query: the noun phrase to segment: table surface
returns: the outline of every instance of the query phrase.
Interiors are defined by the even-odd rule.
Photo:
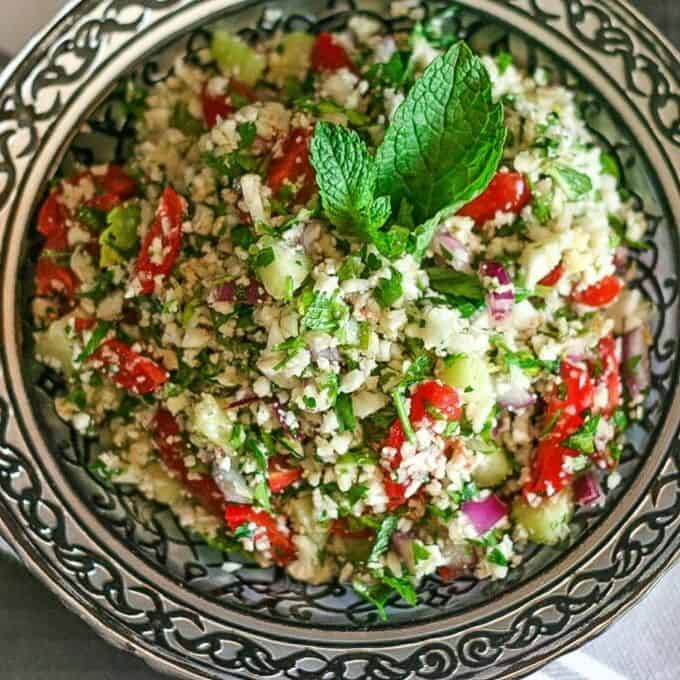
[[[143,662],[111,647],[98,638],[80,619],[65,609],[46,588],[26,572],[5,546],[0,546],[0,604],[3,614],[0,618],[0,679],[10,680],[160,680],[160,676],[147,668]],[[602,635],[582,648],[548,665],[544,670],[531,676],[532,680],[678,680],[680,676],[680,648],[677,631],[680,620],[680,564],[669,572],[645,600],[618,621]],[[21,2],[3,2],[3,19],[0,25],[0,51],[11,53],[19,49],[29,34],[46,21],[62,2],[58,0],[25,0]],[[669,36],[676,46],[680,45],[680,0],[632,0],[638,7]]]

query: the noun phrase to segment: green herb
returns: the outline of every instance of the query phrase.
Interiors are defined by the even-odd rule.
[[[600,155],[600,161],[602,172],[615,178],[619,181],[621,174],[618,162],[616,158],[612,154],[602,151]]]
[[[356,427],[356,418],[354,414],[352,400],[350,395],[346,393],[342,393],[337,396],[335,404],[335,412],[338,420],[340,432],[353,431]]]
[[[271,508],[270,497],[270,491],[267,482],[262,481],[257,484],[253,492],[253,498],[256,503],[267,510]]]
[[[608,219],[610,227],[619,240],[631,249],[638,250],[645,250],[649,248],[647,244],[643,242],[633,240],[629,238],[628,239],[626,225],[620,218],[613,214],[609,214]]]
[[[193,137],[197,137],[201,135],[205,129],[202,121],[192,116],[186,103],[182,102],[178,102],[173,109],[169,122],[170,127],[174,128],[180,131],[184,134]]]
[[[634,374],[636,369],[640,363],[642,356],[640,355],[635,355],[628,358],[623,364],[623,373],[629,376]]]
[[[601,419],[599,415],[588,418],[580,429],[569,437],[563,444],[566,447],[588,455],[595,453],[595,436]]]
[[[85,391],[82,386],[78,386],[69,392],[66,397],[67,401],[75,405],[79,410],[84,411],[87,406],[87,399]]]
[[[338,276],[340,283],[355,278],[359,278],[363,270],[363,264],[358,256],[347,257],[338,271]]]
[[[401,577],[396,577],[387,569],[380,577],[383,583],[391,588],[409,605],[414,606],[418,603],[418,598],[412,583],[411,582],[408,573],[404,573]]]
[[[251,538],[254,532],[252,528],[249,525],[249,523],[245,523],[236,528],[234,534],[234,538],[236,539]]]
[[[352,586],[356,593],[370,603],[374,605],[378,613],[379,618],[383,621],[387,621],[387,615],[385,610],[385,606],[389,597],[392,593],[392,589],[382,584],[369,585],[359,580],[352,581]]]
[[[399,88],[407,78],[409,71],[410,52],[400,51],[396,51],[387,62],[375,64],[369,69],[367,77],[375,83],[382,86]]]
[[[264,268],[268,266],[273,263],[275,259],[275,255],[274,251],[272,247],[265,247],[258,252],[253,261],[254,268]]]
[[[236,130],[239,136],[239,148],[243,149],[250,147],[253,143],[257,135],[257,130],[255,122],[245,122],[237,125]]]
[[[321,293],[312,293],[313,297],[306,309],[302,318],[301,323],[302,328],[306,329],[332,333],[338,330],[343,320],[347,318],[348,312],[347,306],[334,295],[328,295]]]
[[[445,267],[432,267],[425,270],[428,276],[430,288],[438,292],[470,300],[483,301],[485,296],[485,291],[477,274],[469,274]]]
[[[430,552],[424,547],[420,541],[413,541],[412,546],[412,554],[415,565],[420,562],[428,560],[430,557]]]
[[[390,307],[403,295],[402,280],[402,274],[394,268],[391,268],[391,278],[381,278],[373,292],[373,296],[381,307],[385,309]]]
[[[493,548],[487,556],[487,560],[492,563],[505,568],[509,564],[508,560],[503,553],[499,548]]]
[[[552,196],[543,196],[538,194],[534,196],[532,204],[532,210],[534,215],[541,225],[545,225],[551,220],[551,210]]]
[[[401,422],[404,433],[409,442],[415,441],[415,434],[406,411],[406,408],[404,400],[404,396],[401,391],[397,389],[392,394],[393,400],[397,415]]]
[[[505,138],[502,103],[493,103],[489,76],[480,59],[476,57],[465,43],[459,42],[431,63],[413,86],[395,114],[376,156],[377,168],[377,195],[391,197],[393,205],[399,205],[404,198],[412,205],[416,223],[424,222],[444,208],[453,211],[482,192],[493,177],[502,155]]]
[[[588,176],[570,167],[559,164],[553,164],[550,168],[547,174],[552,177],[567,195],[570,200],[576,200],[592,190],[592,182]]]
[[[354,506],[358,501],[365,497],[368,493],[369,489],[366,485],[360,484],[356,484],[351,487],[348,492],[346,492],[345,496],[350,508]]]
[[[422,381],[432,373],[433,366],[433,362],[430,356],[424,354],[419,356],[411,363],[399,384],[399,387],[406,389],[412,385]]]
[[[355,233],[368,240],[372,240],[371,236],[390,216],[391,209],[389,199],[385,198],[376,198],[376,172],[375,161],[369,154],[366,145],[356,132],[343,127],[322,121],[316,125],[310,148],[310,158],[316,172],[316,178],[324,211],[332,224],[345,233]]]
[[[231,239],[233,244],[246,250],[256,241],[255,236],[247,225],[236,225],[231,230]]]
[[[500,74],[502,75],[506,72],[508,68],[513,62],[513,56],[509,53],[504,51],[500,51],[495,57],[497,66]]]
[[[81,363],[88,359],[97,349],[108,333],[112,326],[112,323],[108,321],[100,321],[92,333],[90,338],[82,351],[76,359],[76,363]]]
[[[141,219],[141,208],[136,202],[119,206],[109,212],[106,219],[108,226],[100,235],[99,242],[101,247],[100,254],[100,266],[105,267],[126,262],[132,255],[137,245],[138,239],[137,229]]]
[[[76,219],[94,231],[99,232],[106,227],[106,215],[105,211],[89,206],[83,205],[78,210],[76,214]]]
[[[397,526],[399,519],[396,515],[387,515],[383,519],[377,532],[376,537],[367,561],[368,565],[379,563],[381,556],[387,551],[392,536]]]
[[[614,412],[612,417],[615,425],[618,430],[623,431],[627,429],[629,423],[627,413],[621,408],[617,408]]]
[[[274,366],[274,370],[279,370],[284,366],[295,356],[301,351],[305,344],[304,337],[298,336],[299,337],[290,338],[275,346],[273,349],[284,353],[284,358],[279,363]]]

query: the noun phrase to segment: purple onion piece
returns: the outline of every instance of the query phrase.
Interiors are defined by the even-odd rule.
[[[211,296],[216,302],[242,302],[250,305],[254,305],[263,300],[265,296],[264,290],[260,283],[255,279],[251,279],[245,288],[237,286],[233,281],[223,283],[212,291]]]
[[[623,375],[626,387],[631,398],[636,398],[649,387],[651,382],[648,347],[645,338],[644,328],[641,326],[623,335],[622,341],[622,357]]]
[[[217,287],[212,294],[213,299],[218,302],[232,302],[236,301],[237,296],[236,285],[232,282],[226,282]]]
[[[596,471],[592,470],[575,479],[573,483],[574,497],[576,502],[582,506],[588,506],[597,503],[603,496],[601,485]]]
[[[443,255],[448,261],[453,254],[457,252],[466,253],[466,250],[462,243],[455,237],[447,233],[442,232],[438,232],[434,237],[431,244],[431,248],[435,255]]]
[[[492,320],[496,322],[501,322],[507,319],[511,313],[514,305],[515,297],[514,289],[510,277],[505,269],[500,263],[493,261],[483,261],[479,267],[479,274],[481,278],[489,278],[495,281],[495,287],[488,292],[486,297],[488,309]]]
[[[504,393],[498,398],[498,403],[503,409],[515,412],[525,409],[533,405],[536,401],[536,395],[525,389],[515,389]]]
[[[473,524],[479,535],[483,535],[508,514],[508,506],[496,496],[493,494],[482,500],[476,501],[466,501],[461,507],[463,512]]]
[[[230,403],[227,406],[228,409],[240,408],[257,402],[261,400],[261,398],[255,395],[252,395]]]
[[[624,245],[620,245],[616,247],[613,256],[613,263],[615,267],[617,273],[622,275],[625,274],[627,269],[629,256],[628,255],[628,250]]]

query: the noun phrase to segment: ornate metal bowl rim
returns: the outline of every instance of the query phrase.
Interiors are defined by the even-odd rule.
[[[196,666],[171,652],[161,652],[147,641],[119,628],[116,622],[107,621],[90,601],[49,564],[39,552],[39,547],[28,539],[3,500],[0,504],[0,527],[30,569],[99,632],[119,646],[128,648],[148,658],[153,664],[189,677]],[[293,636],[303,633],[314,643],[325,649],[347,649],[355,647],[387,648],[398,644],[417,645],[434,635],[458,634],[467,623],[454,614],[445,626],[441,621],[400,629],[381,629],[375,632],[340,630],[333,634],[334,640],[329,641],[322,631],[314,631],[299,625],[268,624],[264,638],[278,640],[285,644],[294,644]],[[634,515],[634,503],[650,493],[650,488],[660,469],[667,461],[659,457],[657,464],[650,460],[643,468],[641,475],[629,488],[618,512],[611,513],[579,547],[538,577],[518,588],[513,597],[516,607],[524,607],[532,597],[532,590],[549,591],[564,573],[581,567],[592,555],[594,548],[608,542],[621,513],[629,511]],[[75,0],[66,6],[48,26],[31,40],[0,78],[0,92],[5,92],[22,64],[45,44],[49,47],[78,19],[102,4],[91,0]],[[527,668],[520,671],[513,667],[513,675],[528,672],[562,651],[576,646],[595,635],[612,621],[610,615],[601,620],[593,618],[557,647],[532,657]],[[618,606],[617,616],[627,609],[645,593],[677,557],[678,544],[651,567],[651,576],[631,590]],[[643,26],[651,40],[665,50],[671,64],[680,69],[680,55],[655,30],[647,20],[621,0],[610,0],[611,4]],[[178,5],[176,14],[181,17],[181,12],[199,4],[198,0],[148,0],[142,3],[131,0],[112,0],[107,7],[119,9],[128,6],[151,6],[165,16],[173,15],[173,6]],[[178,584],[166,577],[157,576],[161,592],[170,592],[168,599],[186,605],[191,602],[206,606],[206,616],[218,616],[216,608],[196,595],[178,592]],[[658,435],[655,452],[667,451],[675,438],[679,414],[669,413]],[[204,22],[216,15],[254,3],[230,3],[206,0],[198,21]],[[252,635],[258,635],[257,622],[250,617],[234,612],[233,628]],[[490,623],[496,609],[493,602],[476,609],[475,622],[477,626]],[[8,378],[6,395],[23,412],[30,411],[24,394],[18,394]],[[125,565],[135,577],[150,583],[143,575],[149,568],[128,552],[131,562]],[[588,56],[575,45],[565,40],[564,51],[569,51],[577,68]],[[494,6],[497,17],[511,25],[516,17],[517,9]],[[69,493],[69,503],[78,513],[88,517],[88,524],[97,524],[79,501]],[[545,30],[534,27],[536,41],[551,34],[553,38],[565,32],[565,28]],[[6,431],[13,423],[9,422],[11,410],[2,409],[0,431]],[[18,376],[17,367],[7,367],[3,350],[3,373],[9,378]],[[601,89],[613,89],[603,69],[599,66]],[[492,0],[483,0],[480,11],[490,11]],[[21,441],[29,441],[31,436],[22,431],[18,436]],[[4,293],[5,302],[15,294],[13,289]],[[186,30],[188,26],[183,25],[166,40],[171,41],[179,30]],[[472,0],[466,0],[462,3],[480,10]],[[673,185],[672,173],[664,186]],[[673,167],[672,162],[666,157],[666,168]],[[111,58],[118,64],[117,54],[110,54]],[[665,150],[658,148],[655,153],[663,154]],[[677,384],[677,375],[673,375],[673,384]],[[680,211],[680,204],[670,206]],[[677,167],[674,178],[677,186]]]

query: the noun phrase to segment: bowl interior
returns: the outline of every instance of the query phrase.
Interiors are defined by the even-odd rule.
[[[600,141],[617,160],[623,181],[652,225],[650,250],[634,254],[638,266],[634,285],[641,288],[657,309],[653,327],[655,341],[651,359],[653,379],[645,418],[631,430],[621,465],[622,483],[608,495],[606,506],[577,514],[569,541],[556,548],[529,549],[523,564],[504,581],[493,583],[462,579],[449,585],[428,577],[419,588],[420,605],[412,609],[393,601],[389,608],[389,624],[380,624],[371,606],[360,600],[348,589],[339,585],[312,586],[293,581],[277,569],[262,570],[249,565],[234,573],[222,569],[223,557],[179,526],[167,510],[142,498],[133,488],[115,487],[100,478],[93,464],[97,444],[83,439],[58,420],[50,400],[62,388],[58,376],[34,363],[29,332],[24,333],[23,366],[30,383],[35,417],[69,481],[106,528],[157,569],[224,606],[281,622],[307,623],[318,628],[342,628],[362,626],[402,626],[436,619],[472,608],[512,590],[562,558],[609,514],[638,472],[655,440],[655,433],[664,421],[675,381],[676,365],[675,351],[678,314],[676,270],[680,261],[680,250],[668,206],[645,155],[615,112],[608,107],[605,93],[597,92],[556,56],[521,33],[482,13],[465,9],[451,12],[447,20],[449,30],[481,51],[509,51],[517,63],[531,70],[540,65],[549,72],[551,79],[577,89],[584,117]],[[78,135],[62,162],[67,166],[78,160],[86,163],[123,160],[129,151],[130,127],[118,88],[90,118],[90,132]],[[131,74],[147,87],[167,76],[178,53],[193,61],[208,42],[208,33],[200,28],[154,56]],[[343,10],[324,13],[320,19],[306,14],[290,14],[268,23],[262,16],[257,23],[240,29],[248,39],[256,40],[279,29],[316,31],[344,26],[352,12]],[[29,247],[23,290],[30,290],[30,255],[36,248]],[[30,319],[29,297],[21,301],[22,319]],[[390,28],[394,25],[380,13],[367,12]],[[404,28],[409,22],[400,18],[395,27]]]

